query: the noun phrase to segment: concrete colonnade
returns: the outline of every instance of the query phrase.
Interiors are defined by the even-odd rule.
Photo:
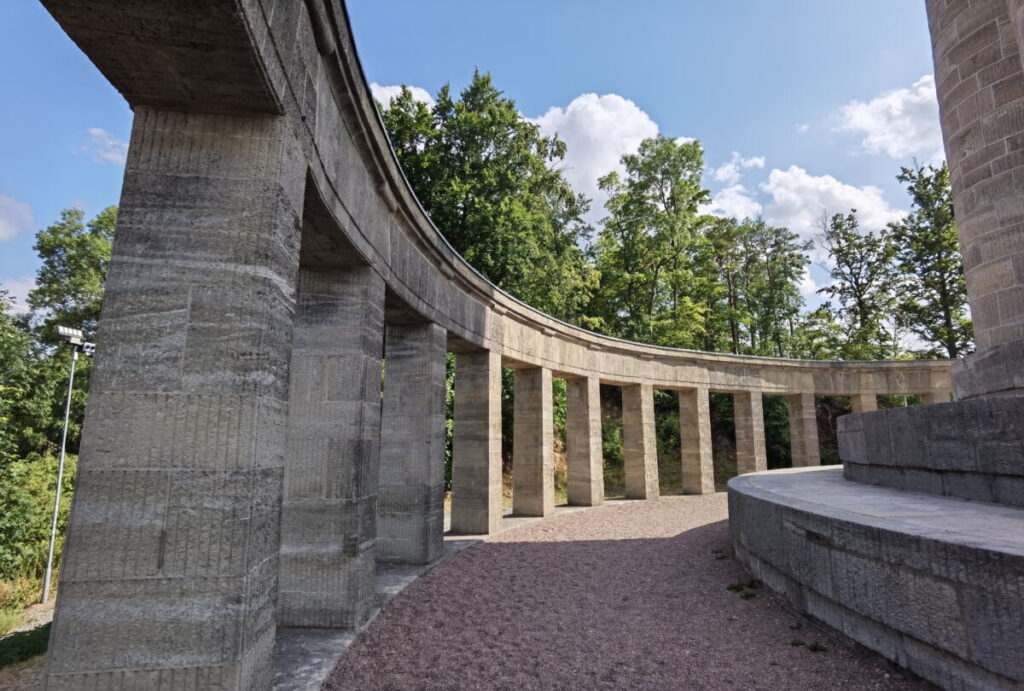
[[[430,563],[441,553],[443,526],[445,352],[456,356],[451,517],[453,532],[488,535],[502,526],[501,389],[503,361],[518,369],[514,431],[517,511],[544,516],[553,510],[551,376],[567,380],[568,492],[572,504],[595,505],[603,501],[600,384],[621,386],[627,497],[659,496],[653,389],[679,390],[684,491],[713,491],[708,390],[734,394],[739,472],[766,468],[762,395],[790,395],[802,463],[815,463],[812,391],[820,395],[948,392],[949,362],[823,363],[674,350],[608,338],[558,321],[504,294],[464,262],[422,211],[396,163],[361,69],[342,3],[210,0],[200,7],[156,0],[135,13],[114,0],[43,0],[55,18],[129,102],[135,115],[105,296],[45,676],[46,688],[269,688],[276,626],[347,627],[363,624],[376,606],[375,567],[378,562]],[[975,239],[965,247],[969,291],[981,298],[979,343],[997,344],[1021,331],[1019,278],[989,287],[975,268],[1002,240],[978,218],[963,225]],[[875,406],[872,395],[855,397],[854,406]]]

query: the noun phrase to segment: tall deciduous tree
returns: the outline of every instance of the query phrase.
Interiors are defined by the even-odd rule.
[[[600,180],[600,187],[609,193],[608,214],[595,248],[596,265],[602,279],[596,302],[598,314],[609,332],[623,337],[660,344],[687,347],[695,347],[703,327],[704,307],[693,293],[695,245],[694,239],[701,224],[708,221],[699,214],[700,206],[709,199],[709,192],[702,187],[703,154],[700,142],[677,140],[660,135],[643,141],[636,153],[621,157],[626,174],[611,173]]]
[[[104,283],[110,259],[118,208],[111,205],[86,224],[83,210],[73,208],[62,210],[60,220],[38,232],[34,248],[43,262],[36,276],[36,287],[29,293],[28,300],[40,340],[46,343],[56,343],[56,326],[61,325],[83,329],[89,337],[93,336],[99,318]]]
[[[822,219],[822,245],[832,258],[831,277],[833,283],[817,291],[838,301],[838,306],[827,305],[847,328],[847,340],[838,356],[844,359],[882,359],[895,357],[899,350],[899,341],[894,320],[896,277],[893,261],[895,249],[887,228],[876,232],[860,230],[855,209],[847,214],[838,214]]]
[[[569,320],[579,319],[597,279],[579,246],[591,230],[582,219],[590,202],[574,192],[556,165],[565,157],[565,142],[541,136],[538,127],[522,118],[515,103],[495,87],[490,75],[475,72],[469,85],[456,98],[448,85],[441,88],[433,108],[415,100],[406,87],[381,115],[405,173],[422,204],[440,230],[465,259],[497,285],[539,309]]]
[[[906,184],[913,206],[911,214],[901,221],[890,225],[894,245],[897,266],[903,278],[900,288],[899,310],[902,323],[928,345],[927,353],[957,358],[970,348],[973,336],[972,324],[967,314],[967,296],[954,216],[948,168],[944,164],[941,168],[927,167],[903,168],[896,179]]]

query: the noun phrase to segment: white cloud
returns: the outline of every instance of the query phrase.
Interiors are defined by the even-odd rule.
[[[13,299],[13,312],[16,313],[27,311],[28,307],[27,302],[28,293],[35,287],[35,277],[27,276],[25,277],[0,280],[0,289],[7,291]]]
[[[711,202],[703,211],[720,217],[741,219],[750,218],[756,218],[762,214],[763,208],[761,204],[753,198],[752,193],[742,185],[736,184],[723,189],[713,196]]]
[[[809,123],[799,123],[795,125],[795,129],[798,134],[803,134],[810,130],[811,126]]]
[[[12,240],[19,232],[32,228],[33,221],[31,210],[28,204],[7,196],[0,195],[0,243]]]
[[[124,166],[127,156],[128,142],[119,138],[100,128],[91,128],[87,131],[89,135],[89,142],[78,151],[89,153],[94,163],[102,165],[111,165]]]
[[[619,160],[624,154],[635,152],[642,140],[658,135],[658,125],[633,102],[615,94],[599,95],[590,93],[578,96],[565,108],[553,107],[540,117],[531,119],[545,136],[558,135],[567,145],[567,155],[561,166],[567,179],[575,190],[593,200],[588,220],[595,222],[605,215],[604,206],[607,196],[598,189],[597,179],[612,171],[623,172]],[[681,137],[681,141],[693,141]]]
[[[815,296],[820,287],[811,275],[809,268],[805,266],[799,287],[800,293],[805,297]]]
[[[933,163],[943,159],[943,150],[934,77],[926,74],[910,87],[887,92],[865,103],[854,100],[838,111],[839,130],[864,135],[861,144],[865,150],[871,153],[885,153],[894,158],[902,158],[913,155],[924,155]]]
[[[395,85],[383,86],[373,81],[370,86],[373,97],[386,107],[389,107],[392,100],[401,94],[402,85]],[[420,87],[407,85],[414,99],[424,103],[431,108],[435,105],[435,101],[428,91]]]
[[[774,225],[787,227],[805,239],[811,238],[820,232],[819,224],[822,214],[846,213],[855,208],[861,226],[867,229],[877,229],[904,216],[905,212],[891,207],[879,188],[872,186],[857,187],[843,183],[830,175],[815,176],[792,164],[786,171],[774,169],[769,173],[768,180],[760,185],[760,189],[772,198],[766,208],[766,218]]]
[[[728,186],[733,186],[738,184],[742,176],[742,171],[751,168],[763,168],[765,164],[765,157],[757,157],[743,158],[740,153],[733,151],[730,160],[725,163],[714,171],[713,176],[715,180],[722,182]]]

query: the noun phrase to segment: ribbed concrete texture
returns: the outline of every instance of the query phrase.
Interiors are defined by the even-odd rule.
[[[814,394],[806,393],[788,396],[789,427],[791,442],[791,463],[793,467],[804,467],[821,465],[820,451],[815,398]]]
[[[292,353],[285,488],[281,533],[281,577],[277,623],[287,626],[318,627],[353,627],[365,621],[374,604],[374,547],[380,440],[384,283],[368,266],[343,269],[301,271]]]
[[[653,388],[648,384],[622,386],[623,446],[625,473],[625,493],[627,498],[638,499],[650,499],[659,497],[659,481],[658,474],[653,401]]]
[[[743,474],[762,471],[767,469],[762,396],[760,392],[738,392],[733,394],[737,469],[738,474]]]
[[[137,108],[121,201],[116,240],[108,277],[73,505],[48,656],[46,679],[48,689],[105,689],[175,687],[259,688],[269,685],[278,567],[278,542],[290,348],[304,175],[284,118],[201,115]]]
[[[783,470],[735,478],[729,481],[729,521],[737,558],[770,588],[788,599],[789,605],[945,689],[1019,689],[1024,687],[1024,628],[1020,625],[1024,605],[1020,585],[1024,580],[1024,510],[846,482],[838,468]]]
[[[381,439],[381,460],[377,555],[378,561],[411,564],[428,564],[439,558],[443,547],[444,501],[446,331],[435,324],[387,326],[385,345],[385,375]]]
[[[393,154],[360,66],[343,2],[204,0],[201,9],[169,0],[42,0],[62,27],[124,96],[135,114],[74,502],[50,647],[49,683],[52,688],[166,687],[266,689],[276,619],[301,626],[357,626],[372,608],[375,543],[379,537],[387,558],[429,559],[437,528],[437,368],[442,339],[458,355],[455,404],[452,521],[457,532],[485,535],[501,527],[501,365],[540,379],[541,398],[523,397],[519,418],[518,509],[543,514],[550,505],[550,374],[576,381],[570,437],[570,492],[574,503],[598,503],[602,488],[597,390],[600,383],[623,387],[627,495],[658,497],[652,389],[737,391],[737,443],[742,473],[765,467],[761,395],[947,395],[952,385],[947,361],[816,362],[675,350],[599,336],[551,318],[503,293],[459,257],[420,207]],[[1002,352],[1024,328],[1020,300],[1022,203],[1019,199],[1020,60],[1004,1],[933,0],[939,87],[965,241],[966,263],[981,349],[963,391],[986,392],[1018,386],[1017,355]],[[389,324],[435,324],[428,337],[431,362],[420,367],[413,347],[393,330],[388,424],[380,426],[384,320]],[[709,489],[704,446],[685,470],[688,491]],[[381,441],[389,445],[382,530],[377,529]],[[294,307],[301,266],[301,306]]]
[[[593,506],[599,505],[604,502],[603,463],[600,399],[600,382],[595,377],[572,379],[566,380],[567,400],[566,408],[567,478],[568,501],[570,505]]]
[[[516,369],[515,376],[513,451],[513,513],[523,516],[548,516],[554,511],[553,437],[552,384],[550,369],[545,368]]]
[[[997,373],[1024,369],[1020,349],[1006,346],[1024,341],[1024,196],[1020,195],[1024,164],[1024,86],[1020,46],[1024,17],[1019,0],[972,2],[968,0],[930,0],[927,4],[933,41],[935,70],[941,120],[954,195],[958,228],[977,347],[979,359],[968,357],[968,365],[956,373],[961,398],[1001,391],[1013,380]]]
[[[849,397],[853,414],[873,411],[878,409],[877,396],[873,394],[854,394]]]
[[[490,351],[458,352],[456,361],[452,485],[451,531],[461,534],[488,534],[500,530],[502,513],[501,460],[501,360],[499,355]]]
[[[709,494],[715,492],[709,401],[709,393],[706,387],[683,390],[678,393],[679,403],[679,420],[681,444],[682,485],[684,494]]]

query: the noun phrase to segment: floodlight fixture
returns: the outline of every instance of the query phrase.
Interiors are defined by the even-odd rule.
[[[57,329],[58,336],[64,341],[75,346],[81,345],[84,341],[84,334],[82,330],[64,326],[58,326]]]

